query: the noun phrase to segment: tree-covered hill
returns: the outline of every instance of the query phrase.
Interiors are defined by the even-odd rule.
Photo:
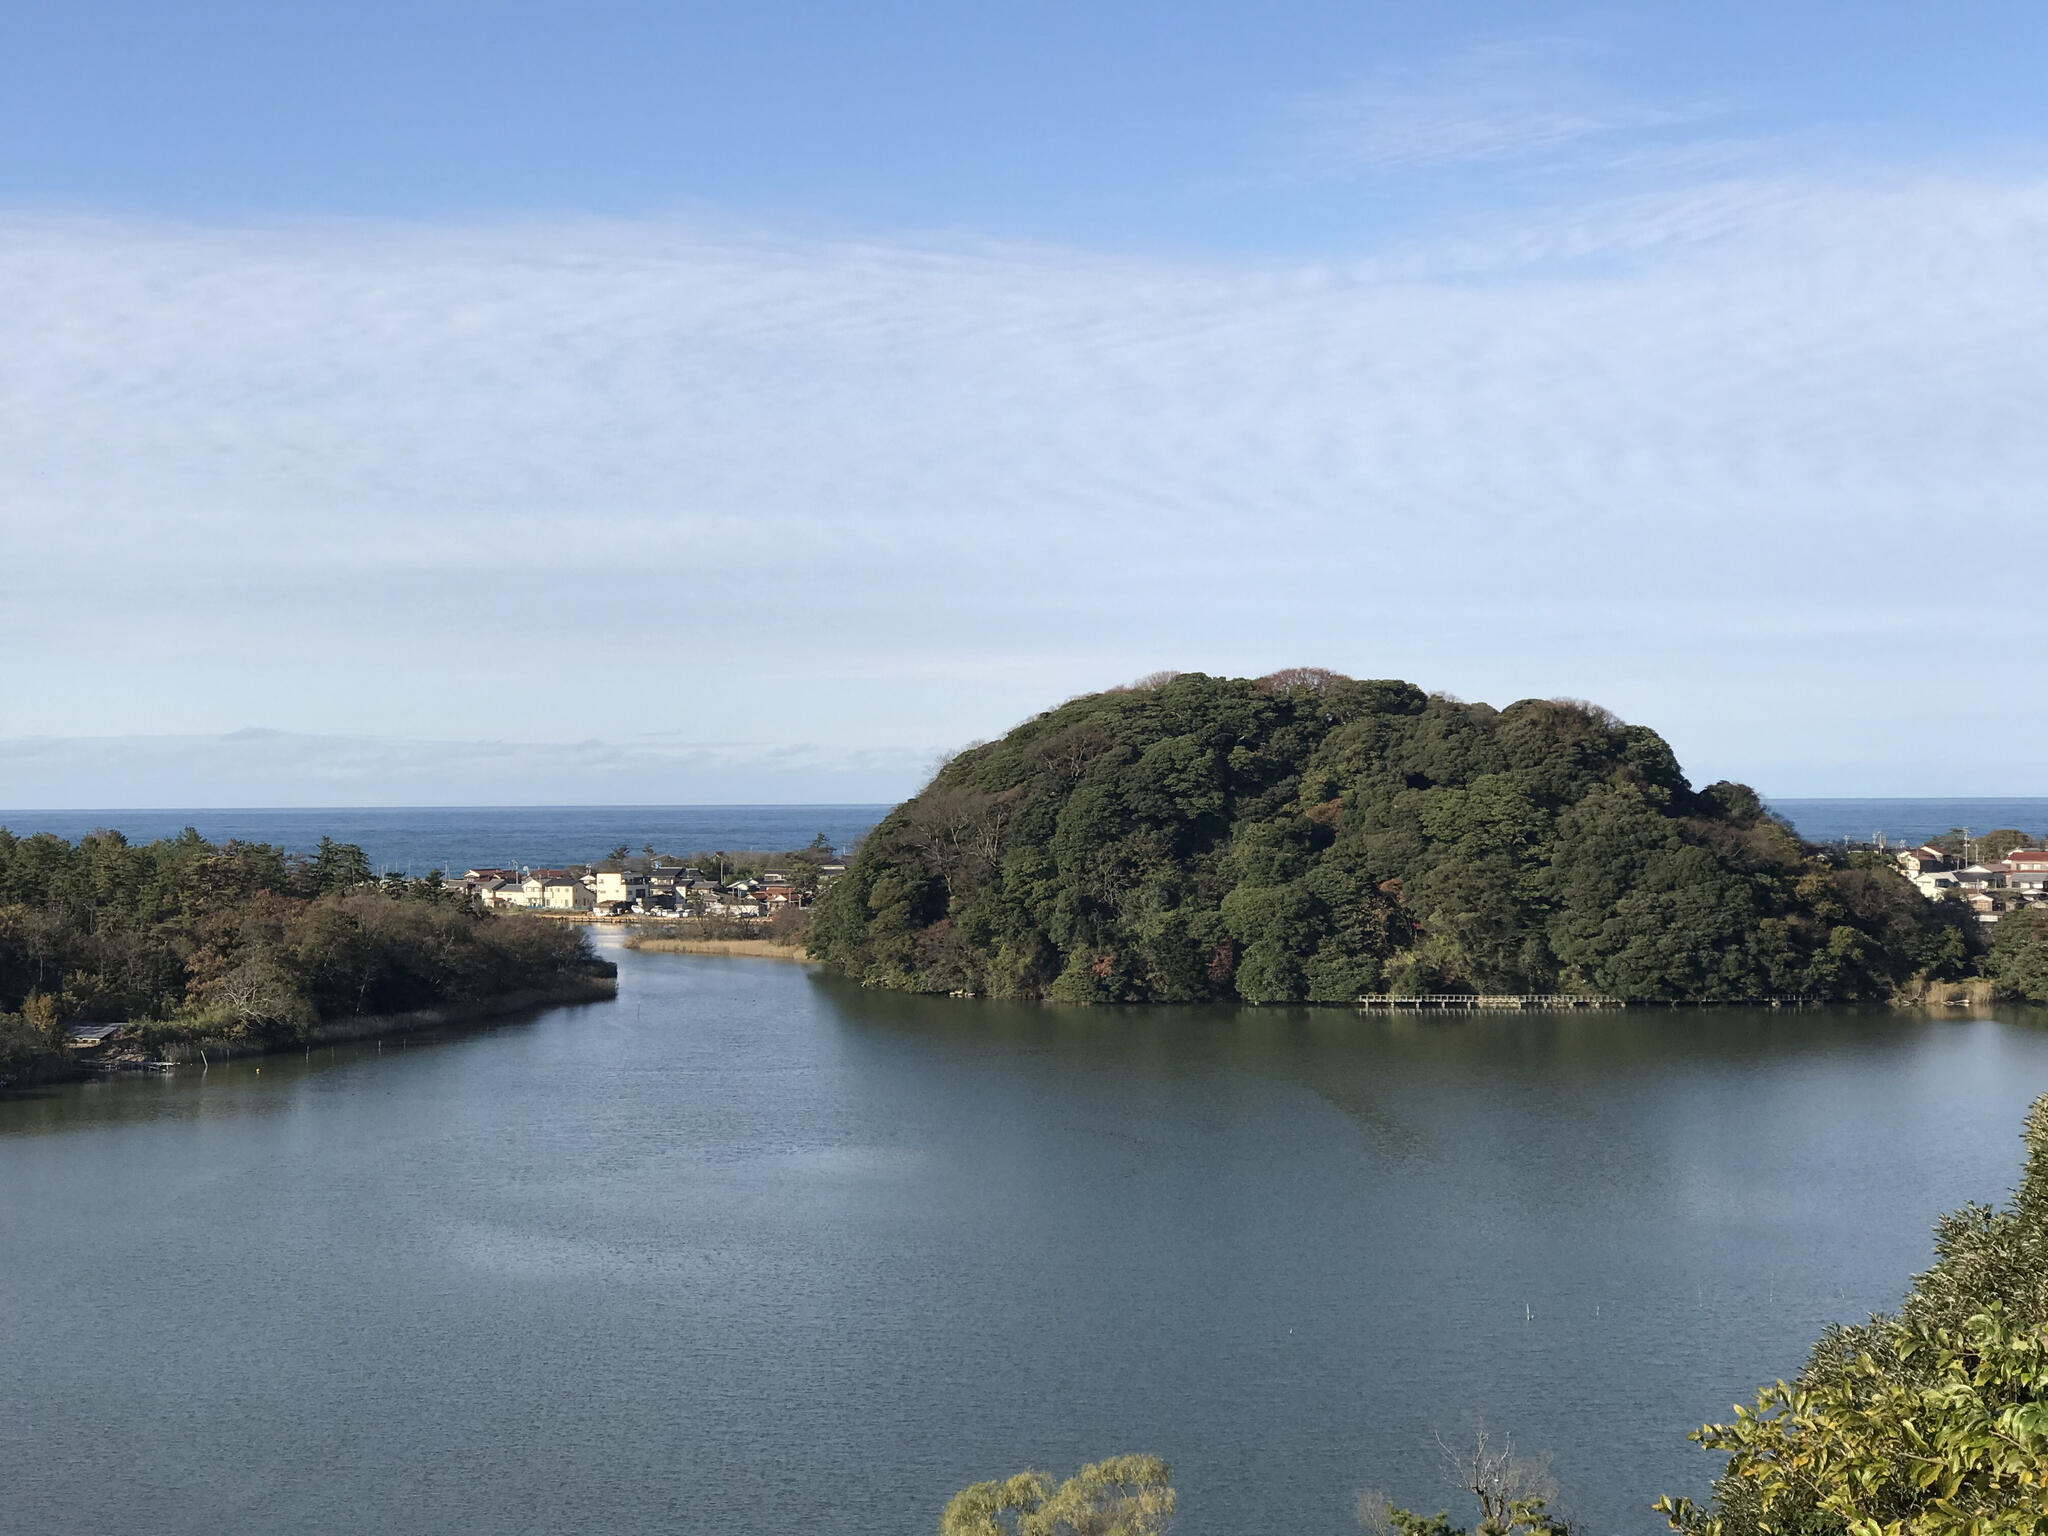
[[[1183,674],[1073,700],[951,760],[923,792],[887,816],[819,906],[810,936],[813,955],[866,984],[1077,1001],[1342,1001],[1367,992],[1585,992],[1630,999],[1704,999],[1788,995],[1877,1000],[1914,975],[1964,975],[1979,941],[1966,911],[1923,899],[1891,869],[1805,847],[1741,784],[1692,789],[1663,738],[1584,702],[1525,700],[1501,710],[1426,693],[1410,684],[1299,670],[1255,681]]]

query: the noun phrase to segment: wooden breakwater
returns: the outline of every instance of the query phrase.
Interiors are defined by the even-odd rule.
[[[1465,1010],[1565,1009],[1612,1008],[1624,1006],[1622,1000],[1587,994],[1417,994],[1413,995],[1365,994],[1355,1000],[1360,1009]]]
[[[1684,1001],[1616,998],[1589,994],[1438,994],[1407,995],[1369,994],[1359,996],[1354,1004],[1361,1010],[1472,1011],[1550,1010],[1555,1011],[1591,1009],[1728,1007],[1771,1008],[1814,1006],[1817,1000],[1801,996],[1777,996],[1697,999]]]

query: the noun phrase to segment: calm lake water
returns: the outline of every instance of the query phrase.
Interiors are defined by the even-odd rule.
[[[198,1074],[0,1096],[0,1526],[25,1532],[751,1533],[931,1531],[946,1494],[972,1479],[1140,1448],[1172,1460],[1193,1536],[1347,1532],[1354,1491],[1375,1485],[1428,1510],[1454,1502],[1435,1471],[1431,1435],[1462,1436],[1475,1416],[1552,1455],[1569,1504],[1596,1533],[1658,1530],[1652,1496],[1701,1490],[1712,1463],[1683,1433],[1798,1363],[1823,1323],[1896,1303],[1939,1211],[2011,1188],[2024,1106],[2048,1085],[2048,1031],[2015,1021],[1914,1021],[1877,1013],[1626,1013],[1425,1020],[1286,1010],[1065,1011],[864,994],[787,964],[625,954],[618,1002],[565,1009],[462,1037],[239,1062]]]

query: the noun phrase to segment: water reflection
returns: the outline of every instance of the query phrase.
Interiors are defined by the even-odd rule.
[[[572,1015],[609,1006],[601,1003],[528,1011],[490,1024],[314,1047],[309,1050],[233,1056],[168,1072],[118,1072],[78,1080],[0,1090],[0,1137],[152,1122],[280,1113],[289,1103],[292,1091],[315,1085],[330,1073],[412,1055],[457,1047],[495,1032],[529,1026],[548,1015]]]
[[[1476,1413],[1554,1456],[1590,1531],[1653,1531],[1650,1495],[1699,1490],[1708,1468],[1683,1431],[1797,1361],[1823,1322],[1895,1301],[1939,1210],[2010,1186],[2021,1110],[2048,1082],[2048,1033],[2009,1022],[1790,1011],[1417,1016],[1297,1009],[1068,1010],[872,993],[791,966],[626,953],[620,999],[453,1037],[348,1047],[0,1099],[0,1261],[11,1371],[0,1382],[0,1447],[21,1529],[756,1531],[929,1528],[947,1491],[978,1476],[1142,1446],[1177,1462],[1190,1532],[1343,1532],[1359,1485],[1438,1499],[1430,1437]]]

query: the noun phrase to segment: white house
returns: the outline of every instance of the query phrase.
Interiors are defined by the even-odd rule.
[[[591,877],[590,890],[597,904],[630,904],[645,900],[649,893],[649,881],[646,875],[631,870],[599,870]]]
[[[589,910],[595,905],[595,899],[589,887],[579,877],[564,871],[536,871],[525,881],[525,889],[537,894],[539,899],[531,904],[546,910]]]
[[[1900,851],[1896,858],[1903,872],[1917,883],[1923,875],[1951,871],[1954,867],[1954,861],[1940,850],[1927,845]]]

